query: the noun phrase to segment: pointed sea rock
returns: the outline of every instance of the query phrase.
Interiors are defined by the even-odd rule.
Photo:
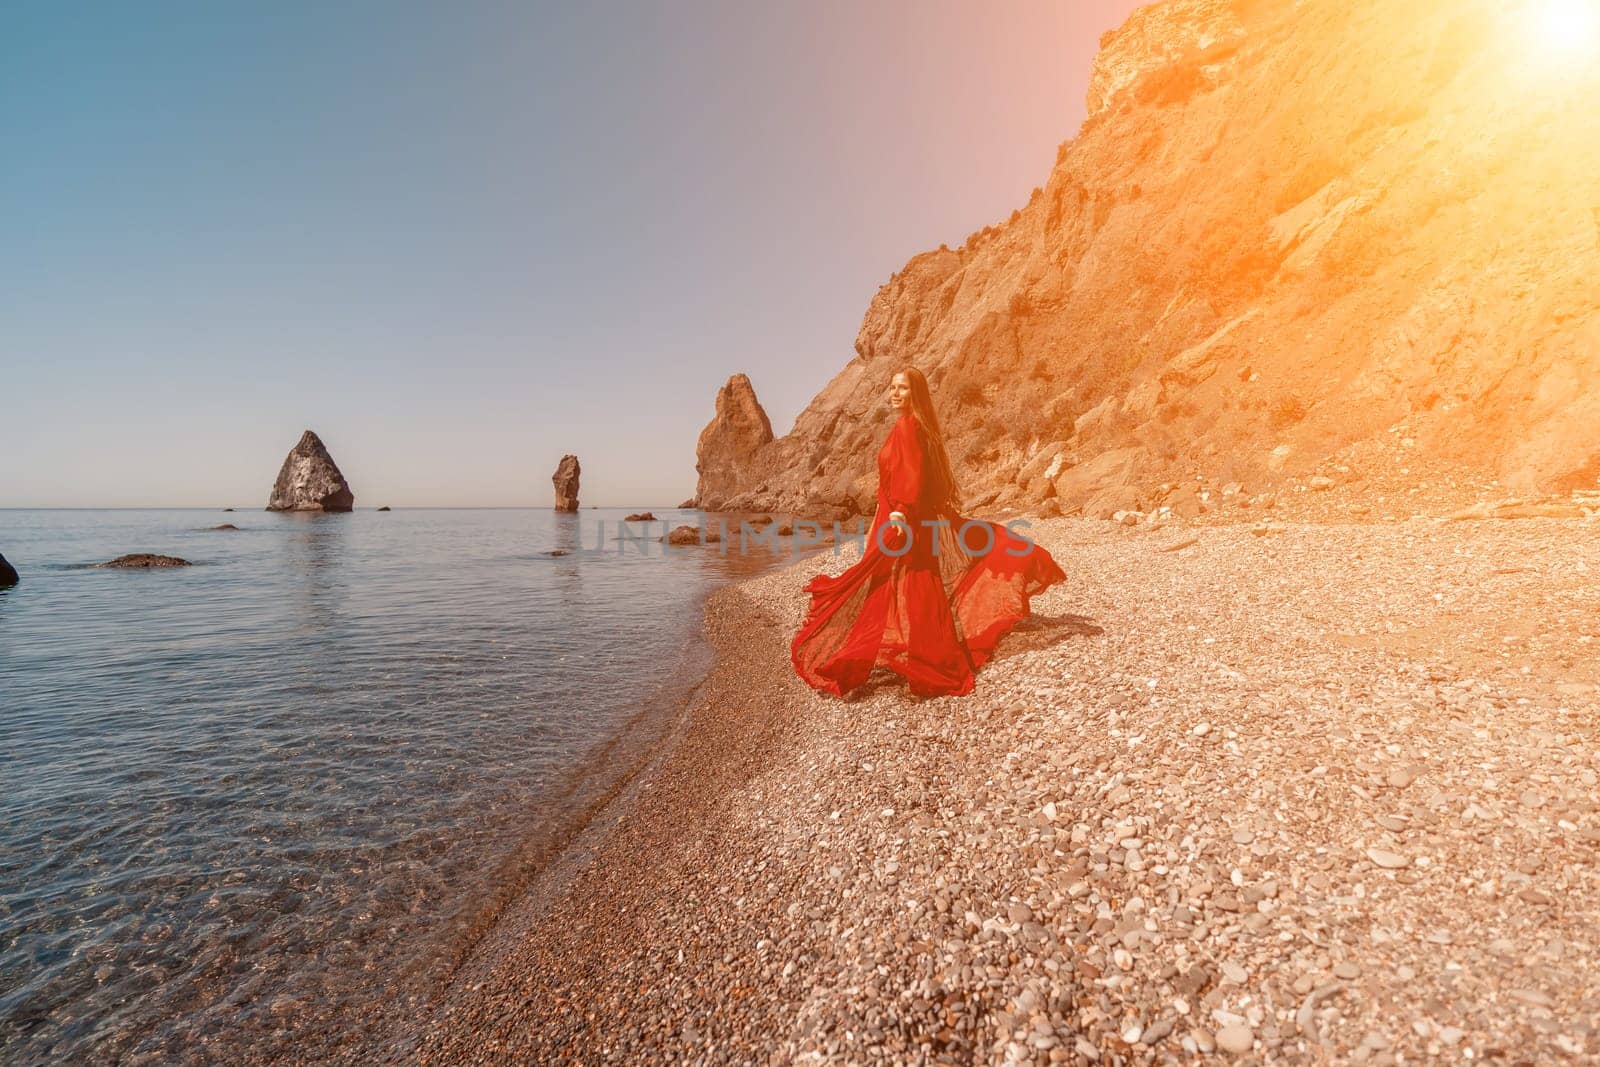
[[[555,495],[555,510],[562,512],[575,512],[579,506],[578,494],[579,490],[580,467],[577,455],[567,454],[562,457],[552,478]]]
[[[308,429],[287,456],[275,482],[266,510],[273,511],[304,511],[349,512],[353,509],[353,492],[321,440],[315,433]]]

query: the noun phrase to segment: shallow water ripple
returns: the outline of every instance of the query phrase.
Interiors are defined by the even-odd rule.
[[[549,558],[542,553],[613,533],[624,511],[588,508],[577,518],[540,510],[484,509],[302,516],[188,510],[0,511],[0,547],[24,575],[0,604],[0,1058],[7,1062],[209,1062],[241,1055],[258,1062],[372,1024],[426,989],[533,835],[575,815],[586,794],[571,783],[625,772],[626,752],[602,747],[650,707],[668,708],[697,677],[699,603],[713,583],[775,562],[698,553]],[[81,566],[129,552],[181,555],[193,568],[110,572]],[[693,512],[661,512],[667,521],[694,521]],[[239,532],[205,530],[226,520]]]

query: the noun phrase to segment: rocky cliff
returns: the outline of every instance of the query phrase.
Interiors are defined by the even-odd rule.
[[[1533,26],[1533,9],[1481,0],[1301,0],[1175,0],[1143,7],[1103,39],[1088,90],[1088,118],[1024,205],[961,245],[917,254],[872,297],[849,362],[800,414],[790,434],[751,449],[721,486],[725,505],[818,513],[871,511],[887,381],[902,360],[922,368],[931,381],[969,508],[1014,506],[1096,514],[1153,507],[1205,480],[1246,495],[1313,476],[1359,482],[1375,464],[1435,464],[1478,472],[1516,493],[1594,487],[1600,461],[1600,126],[1594,56],[1573,55],[1559,28]]]

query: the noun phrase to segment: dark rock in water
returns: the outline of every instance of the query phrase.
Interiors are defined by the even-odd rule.
[[[546,555],[553,557],[561,557],[569,554],[571,550],[565,549],[555,549],[547,551]]]
[[[229,523],[218,525],[207,529],[211,531],[236,531],[239,529],[236,525]]]
[[[273,511],[303,511],[350,512],[353,508],[353,492],[321,440],[315,433],[308,429],[287,456],[274,485],[267,509]]]
[[[223,511],[226,512],[233,512],[236,510],[230,507],[228,508],[224,508]]]
[[[4,556],[0,554],[0,589],[18,583],[20,576],[13,566],[6,560]]]
[[[722,539],[720,533],[708,530],[703,532],[699,527],[687,525],[681,525],[671,530],[667,537],[657,539],[673,545],[709,544],[716,543]]]
[[[392,508],[388,506],[382,506],[376,509],[376,510],[380,512],[388,512],[392,511]]]
[[[158,568],[188,566],[193,565],[188,561],[180,558],[162,555],[141,553],[122,556],[110,561],[92,565],[101,568]]]
[[[562,457],[552,478],[555,492],[555,510],[563,512],[575,512],[579,506],[579,488],[580,468],[577,456],[569,454]]]
[[[657,521],[652,512],[648,512],[630,514],[625,517],[624,521],[633,522],[642,522]]]

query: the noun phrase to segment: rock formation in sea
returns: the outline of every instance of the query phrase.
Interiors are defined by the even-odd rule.
[[[320,438],[308,428],[287,456],[277,477],[267,507],[268,511],[305,511],[348,512],[352,510],[354,498],[350,487]]]
[[[649,511],[638,513],[633,513],[626,516],[623,521],[632,522],[646,522],[655,521],[656,517]]]
[[[568,454],[562,457],[552,478],[555,496],[555,510],[563,512],[575,512],[579,506],[578,496],[579,490],[580,467],[577,455]]]
[[[656,540],[675,545],[710,544],[720,542],[722,538],[720,533],[688,525],[681,525],[673,528],[667,535]]]
[[[682,506],[725,511],[731,498],[746,488],[758,469],[757,458],[774,439],[768,416],[757,399],[749,378],[741,373],[732,376],[719,390],[715,399],[714,416],[699,436],[696,453],[697,488],[695,497]]]
[[[17,584],[20,579],[19,574],[3,555],[0,555],[0,588],[8,587]]]
[[[375,510],[379,512],[391,512],[392,508],[389,506],[381,506]]]
[[[130,569],[180,567],[192,565],[189,561],[176,557],[154,554],[139,553],[121,556],[109,561],[91,565],[100,568],[109,568]]]
[[[1562,55],[1520,7],[1483,0],[1402,5],[1369,0],[1176,0],[1144,6],[1100,40],[1082,127],[1064,144],[1025,204],[962,243],[916,254],[871,297],[851,358],[780,438],[736,452],[701,450],[715,461],[722,504],[803,514],[869,510],[876,489],[875,454],[888,425],[882,398],[893,369],[908,361],[928,374],[968,506],[1037,508],[1100,516],[1153,507],[1197,485],[1239,482],[1250,496],[1297,488],[1319,473],[1359,481],[1377,464],[1472,470],[1518,496],[1595,487],[1600,470],[1600,308],[1592,289],[1600,268],[1600,112],[1574,79],[1589,59]]]

